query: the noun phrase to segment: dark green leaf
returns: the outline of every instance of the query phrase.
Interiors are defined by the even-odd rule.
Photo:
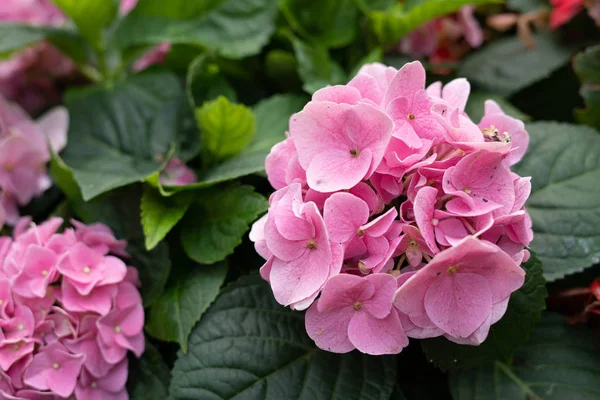
[[[382,11],[386,10],[391,7],[396,3],[396,0],[355,0],[356,3],[363,12],[367,13],[371,11]]]
[[[129,374],[127,382],[127,390],[131,400],[165,400],[168,396],[168,387],[170,379],[170,372],[157,349],[150,343],[146,341],[145,351],[140,359],[131,358],[129,366]]]
[[[275,28],[274,22],[277,11],[277,2],[273,0],[213,0],[209,2],[185,1],[179,0],[175,3],[159,0],[150,0],[148,6],[139,7],[126,17],[115,34],[117,45],[123,48],[139,45],[150,45],[165,42],[176,44],[189,44],[216,51],[227,58],[240,58],[257,54],[268,41]]]
[[[293,39],[293,46],[298,64],[298,72],[301,79],[304,82],[303,89],[310,94],[325,86],[346,83],[346,77],[344,72],[340,66],[334,61],[332,61],[326,48],[318,44],[310,45],[297,39]]]
[[[141,180],[159,170],[167,157],[176,147],[181,116],[185,98],[176,76],[166,73],[150,73],[134,76],[112,87],[92,87],[68,93],[67,102],[71,118],[70,123],[68,144],[62,156],[67,165],[73,169],[75,179],[80,186],[84,200],[88,200],[106,191]]]
[[[74,32],[70,30],[57,28],[37,26],[31,26],[18,24],[2,23],[0,26],[0,57],[9,56],[14,52],[40,41],[44,40],[48,40],[63,53],[71,58],[78,64],[84,64],[87,60],[87,48],[85,42]]]
[[[530,339],[515,355],[512,362],[497,361],[475,369],[456,370],[451,373],[449,381],[453,400],[486,400],[525,399],[536,400],[590,399],[597,399],[600,394],[600,342],[594,333],[584,327],[577,328],[568,326],[561,315],[546,312]]]
[[[528,152],[520,163],[512,169],[521,176],[532,176],[532,192],[526,204],[527,209],[533,221],[534,239],[530,246],[537,254],[544,266],[544,276],[550,282],[572,273],[577,272],[600,262],[600,184],[600,136],[598,132],[589,127],[547,122],[538,122],[526,125],[531,140]]]
[[[241,242],[244,234],[252,222],[268,208],[268,202],[263,196],[254,192],[252,186],[234,186],[227,188],[220,188],[203,192],[191,206],[183,222],[182,239],[183,246],[189,257],[200,263],[209,264],[225,259]]]
[[[425,23],[436,18],[458,11],[463,6],[469,4],[476,5],[492,3],[501,3],[503,0],[429,0],[420,2],[407,9],[405,5],[397,3],[389,9],[384,11],[372,11],[369,15],[372,27],[381,44],[387,47],[393,46],[403,37],[416,29]]]
[[[305,333],[303,314],[283,308],[274,301],[268,284],[255,275],[241,279],[224,290],[193,331],[190,337],[188,355],[180,354],[173,370],[173,378],[170,388],[170,395],[172,400],[195,399],[215,400],[219,399],[272,400],[294,399],[303,400],[388,400],[394,387],[396,376],[395,358],[387,356],[371,357],[355,352],[343,355],[325,352],[317,349]]]
[[[52,0],[64,13],[72,19],[81,35],[97,50],[104,51],[104,31],[116,17],[118,12],[118,6],[117,2],[110,0]]]
[[[515,118],[524,121],[528,121],[532,119],[529,116],[525,114],[503,97],[501,96],[488,93],[475,91],[475,92],[470,93],[469,99],[465,110],[472,120],[476,122],[482,118],[484,114],[484,105],[486,100],[494,100],[502,108],[505,113]]]
[[[226,161],[219,165],[209,169],[199,176],[199,182],[184,186],[173,186],[163,188],[163,195],[168,195],[185,190],[193,190],[206,187],[258,172],[264,171],[264,161],[273,145],[285,139],[285,132],[288,128],[289,119],[293,113],[300,111],[307,100],[303,97],[291,94],[273,96],[259,102],[253,109],[256,119],[256,134],[252,142],[238,155]],[[158,186],[158,180],[155,175],[153,185]]]
[[[216,100],[204,103],[200,108],[196,109],[195,115],[202,134],[202,148],[205,158],[209,159],[211,164],[236,155],[242,151],[252,140],[256,132],[256,122],[255,117],[251,109],[241,104],[232,104],[225,96],[220,96]]]
[[[220,96],[224,96],[232,102],[237,102],[237,96],[235,92],[224,77],[220,73],[218,65],[210,62],[208,55],[202,54],[194,59],[190,64],[187,73],[187,79],[186,88],[189,102],[191,106],[195,108],[207,101],[213,100]]]
[[[507,7],[512,10],[519,11],[517,12],[524,13],[539,10],[543,8],[548,8],[548,0],[507,0]]]
[[[187,354],[187,344],[189,335],[194,326],[217,296],[220,288],[224,281],[227,271],[226,263],[218,263],[213,265],[201,266],[187,265],[189,272],[176,278],[168,284],[165,291],[151,308],[150,317],[146,324],[146,331],[157,339],[179,343],[183,352]]]
[[[376,62],[382,62],[383,56],[383,50],[380,48],[375,48],[375,49],[359,60],[353,68],[349,75],[350,77],[354,77],[358,72],[363,65]]]
[[[421,343],[427,359],[444,371],[455,368],[479,366],[484,363],[499,360],[506,360],[510,358],[515,350],[527,340],[541,316],[541,312],[545,307],[545,299],[548,294],[546,290],[543,275],[542,265],[533,252],[528,262],[522,265],[527,273],[524,285],[511,296],[507,310],[502,319],[492,326],[487,339],[480,346],[467,346],[454,343],[442,337],[422,340]]]
[[[280,9],[294,31],[307,40],[321,45],[327,48],[343,47],[351,43],[357,35],[359,26],[359,10],[353,0],[322,0],[318,1],[308,0],[280,0]]]
[[[581,110],[576,110],[577,120],[600,130],[600,45],[587,49],[576,56],[574,60],[573,66],[582,83],[580,94],[584,99],[586,104],[586,108]]]
[[[168,233],[177,223],[183,217],[194,197],[189,193],[183,193],[170,197],[165,197],[155,190],[149,187],[145,187],[141,199],[141,220],[145,237],[145,247],[149,250],[153,249]]]
[[[569,62],[571,55],[571,50],[561,45],[553,34],[538,34],[534,36],[536,46],[532,49],[528,49],[518,36],[511,36],[494,41],[467,57],[459,70],[458,75],[466,77],[480,89],[508,97],[526,87],[549,76],[554,71]]]

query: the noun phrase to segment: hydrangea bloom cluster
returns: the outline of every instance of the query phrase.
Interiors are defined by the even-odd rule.
[[[50,158],[48,142],[56,153],[65,146],[66,142],[68,123],[68,113],[64,107],[58,107],[48,112],[37,121],[33,121],[18,105],[9,103],[0,94],[0,227],[6,223],[13,225],[19,220],[18,206],[24,206],[51,186],[51,180],[47,173],[46,165]]]
[[[137,269],[128,266],[117,256],[126,257],[126,242],[117,240],[109,228],[101,224],[85,225],[73,220],[74,227],[56,233],[63,221],[58,217],[37,226],[24,219],[15,228],[14,238],[0,237],[0,399],[26,400],[75,398],[81,400],[123,400],[128,398],[125,386],[128,374],[127,352],[131,351],[140,357],[144,349],[143,323],[144,313],[138,286]]]
[[[276,191],[271,197],[269,213],[255,223],[250,234],[258,253],[267,260],[260,273],[269,282],[277,302],[297,310],[306,309],[306,330],[320,348],[339,353],[356,349],[369,354],[397,353],[408,344],[408,337],[425,338],[444,336],[457,343],[477,345],[485,340],[491,325],[503,317],[511,293],[523,285],[525,272],[519,264],[530,256],[525,248],[532,239],[531,221],[523,206],[530,193],[530,179],[518,176],[509,169],[525,154],[529,139],[522,122],[506,115],[496,103],[487,100],[483,119],[476,125],[464,111],[471,87],[465,79],[457,79],[443,86],[439,82],[425,88],[425,70],[419,62],[408,63],[399,70],[379,64],[365,65],[347,85],[326,87],[316,92],[303,110],[290,118],[288,139],[274,146],[266,160],[267,177]]]
[[[191,184],[197,181],[197,177],[194,171],[187,166],[184,161],[177,157],[173,157],[168,161],[166,166],[160,173],[159,179],[162,185],[171,186],[181,186]]]

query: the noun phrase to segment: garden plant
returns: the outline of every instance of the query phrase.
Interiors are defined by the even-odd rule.
[[[489,400],[543,400],[600,399],[600,0],[77,0],[1,0],[0,11],[0,400],[324,400]]]

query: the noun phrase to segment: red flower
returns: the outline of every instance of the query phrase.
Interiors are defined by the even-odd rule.
[[[550,28],[555,29],[566,23],[570,20],[577,14],[584,9],[584,0],[550,0],[553,8],[550,18]]]

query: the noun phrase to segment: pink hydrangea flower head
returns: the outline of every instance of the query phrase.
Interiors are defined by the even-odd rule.
[[[459,344],[477,345],[486,339],[490,327],[505,314],[510,295],[524,283],[524,272],[518,265],[530,256],[526,248],[533,238],[532,223],[524,205],[531,192],[531,181],[510,171],[510,167],[522,157],[529,141],[523,123],[508,116],[493,102],[487,101],[485,115],[478,126],[465,111],[471,85],[462,77],[443,85],[438,82],[425,89],[425,69],[415,61],[397,70],[378,64],[365,65],[349,83],[319,89],[301,112],[291,117],[288,139],[274,146],[265,163],[268,180],[277,191],[270,198],[269,212],[253,224],[250,236],[258,253],[266,260],[259,273],[271,285],[276,301],[293,309],[306,309],[306,330],[320,348],[335,352],[359,351],[371,354],[398,353],[407,343],[406,336],[420,338],[443,336]],[[468,19],[473,10],[465,9],[462,18]],[[394,291],[396,308],[390,307]]]
[[[4,237],[0,243],[0,371],[0,394],[10,399],[55,399],[59,398],[126,399],[127,362],[126,355],[130,349],[138,358],[144,350],[144,314],[141,297],[135,284],[139,278],[115,254],[125,252],[126,243],[116,240],[108,227],[101,224],[87,226],[78,222],[75,230],[68,228],[62,233],[56,233],[64,221],[54,218],[39,225],[32,224],[29,219],[23,219],[16,227],[13,240]]]

